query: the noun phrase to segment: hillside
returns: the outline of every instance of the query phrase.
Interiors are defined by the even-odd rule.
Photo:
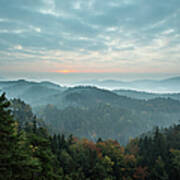
[[[32,106],[34,111],[39,118],[43,119],[48,126],[51,132],[61,133],[62,132],[68,135],[72,133],[78,137],[86,137],[92,140],[97,140],[99,136],[105,139],[111,138],[116,139],[125,145],[131,137],[135,137],[153,128],[154,126],[167,127],[178,122],[180,115],[180,101],[167,97],[158,96],[158,94],[149,94],[143,93],[143,96],[155,96],[152,98],[142,98],[138,91],[131,97],[126,97],[128,93],[133,91],[124,92],[126,96],[118,95],[119,91],[114,92],[107,90],[89,86],[79,86],[71,88],[66,88],[47,82],[38,83],[21,80],[20,81],[0,83],[2,89],[6,91],[9,97],[13,97],[20,98],[24,101]],[[142,99],[138,99],[138,95]]]
[[[151,131],[149,136],[146,135],[132,139],[129,142],[126,146],[122,146],[123,141],[122,137],[119,141],[111,139],[103,139],[101,138],[95,139],[96,134],[95,130],[93,135],[94,141],[91,141],[85,138],[81,139],[78,138],[73,135],[65,136],[63,131],[57,134],[50,134],[42,120],[37,118],[33,113],[29,105],[26,104],[20,100],[14,100],[10,103],[3,94],[0,98],[0,126],[1,128],[0,139],[1,148],[0,155],[1,168],[0,179],[14,179],[14,177],[27,180],[32,179],[77,179],[81,180],[88,179],[129,179],[137,180],[152,179],[168,179],[170,180],[179,179],[180,175],[179,157],[180,155],[180,125],[175,125],[165,129],[160,129],[156,127],[155,131]],[[116,128],[109,124],[109,128],[105,131],[98,127],[98,131],[102,131],[105,135]],[[111,109],[111,107],[104,108],[100,107],[106,117]],[[119,135],[124,130],[127,135],[130,130],[120,126],[119,131]],[[119,115],[121,117],[124,115],[125,111],[117,111],[113,108],[115,114]],[[76,127],[80,124],[70,122],[66,122],[67,125]],[[49,112],[45,112],[49,114],[57,115],[53,109],[48,108]],[[91,132],[90,126],[84,126],[84,132]],[[75,111],[74,117],[77,118],[79,112]],[[129,118],[129,111],[124,118]],[[105,122],[100,121],[102,127]],[[67,115],[72,115],[66,110]],[[87,113],[84,117],[88,118]],[[94,110],[99,107],[94,107]],[[52,108],[53,106],[48,105]]]
[[[35,82],[23,80],[19,80],[17,81],[1,81],[0,84],[0,88],[2,92],[6,92],[7,97],[10,98],[20,98],[26,102],[33,106],[37,104],[37,102],[40,102],[42,98],[48,97],[56,94],[60,93],[66,89],[66,88],[53,83],[44,81],[45,82]]]
[[[169,98],[158,98],[147,100],[140,100],[129,98],[124,96],[120,96],[112,92],[105,90],[99,89],[95,87],[84,87],[80,86],[80,87],[71,88],[64,91],[61,95],[57,95],[50,101],[52,105],[48,105],[44,107],[40,107],[36,109],[37,115],[45,121],[51,129],[53,131],[58,133],[62,132],[68,135],[68,134],[72,133],[78,137],[84,137],[88,138],[92,140],[97,140],[99,136],[105,139],[111,138],[116,139],[125,145],[131,137],[135,137],[146,131],[151,130],[155,126],[165,127],[169,126],[178,122],[180,115],[180,102]]]
[[[173,77],[171,78],[170,78],[162,80],[152,80],[146,79],[142,80],[130,81],[109,80],[99,80],[83,81],[76,84],[92,85],[105,88],[118,89],[128,89],[142,91],[149,91],[161,93],[172,92],[179,92],[180,90],[180,77]]]
[[[161,93],[151,93],[142,91],[128,90],[118,89],[120,90],[113,90],[113,92],[119,95],[128,97],[136,99],[142,99],[147,100],[160,97],[163,98],[170,98],[176,100],[180,100],[180,93],[163,93],[165,94]]]

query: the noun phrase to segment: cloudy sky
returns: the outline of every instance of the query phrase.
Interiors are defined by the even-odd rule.
[[[0,76],[7,74],[20,74],[25,73],[33,74],[42,73],[46,74],[50,73],[63,74],[63,78],[67,74],[99,74],[110,74],[114,73],[135,74],[156,74],[161,73],[168,74],[180,74],[180,0],[98,0],[4,0],[0,0]]]

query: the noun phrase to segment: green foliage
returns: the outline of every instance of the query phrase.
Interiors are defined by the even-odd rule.
[[[139,150],[136,156],[138,160],[138,165],[145,166],[143,167],[148,167],[148,172],[150,180],[151,179],[179,179],[180,176],[179,171],[179,160],[180,141],[176,141],[180,139],[180,125],[176,125],[173,127],[168,128],[170,129],[162,129],[160,132],[159,128],[156,128],[156,130],[152,136],[153,137],[149,137],[145,136],[144,138],[140,138],[138,144]]]
[[[56,159],[52,153],[50,146],[50,142],[47,136],[46,131],[42,128],[37,128],[34,122],[34,126],[28,125],[26,126],[30,126],[20,130],[18,130],[19,124],[13,119],[12,112],[10,109],[10,102],[6,98],[4,93],[0,98],[0,145],[1,149],[0,154],[0,179],[59,179],[61,173],[63,172],[59,169],[56,169],[57,162]],[[21,120],[28,118],[23,116]],[[27,107],[26,105],[22,107]],[[21,106],[19,110],[21,110]],[[24,130],[28,129],[28,131]],[[30,123],[33,124],[33,122]]]
[[[4,93],[0,98],[0,145],[1,149],[0,154],[0,179],[10,179],[14,180],[25,179],[23,180],[36,179],[44,180],[48,179],[79,180],[143,180],[152,180],[157,179],[168,180],[180,179],[180,125],[175,125],[168,129],[161,129],[157,128],[150,136],[145,136],[140,138],[132,139],[126,147],[121,146],[118,141],[112,140],[103,140],[99,138],[96,143],[87,139],[78,139],[70,134],[67,138],[64,134],[50,135],[47,130],[47,129],[42,126],[37,118],[33,114],[30,107],[20,100],[15,100],[13,105],[11,107],[9,102],[6,98]],[[106,119],[114,118],[112,117],[109,112],[119,113],[123,116],[131,117],[126,115],[118,108],[117,109],[108,105],[104,106],[99,104],[93,108],[94,112],[91,112],[94,117],[98,116],[96,109],[98,106],[98,111],[102,111],[102,121],[98,122],[99,123],[98,129],[103,123],[107,123]],[[70,112],[67,108],[62,114],[72,112],[68,117],[78,117],[81,110],[76,112],[76,108],[70,108]],[[55,112],[59,114],[59,110],[52,106],[46,110],[53,111],[52,115],[53,117]],[[87,128],[84,129],[94,136],[97,136],[95,131]],[[88,109],[83,109],[84,115],[82,116],[89,118]],[[70,122],[66,119],[69,127],[71,126]],[[13,112],[13,108],[17,110]]]
[[[9,179],[20,179],[18,178],[28,179],[28,175],[30,175],[32,171],[32,168],[37,168],[37,161],[33,161],[31,156],[30,158],[28,151],[28,150],[26,146],[26,138],[24,133],[18,133],[18,129],[17,131],[18,126],[16,122],[14,120],[10,108],[9,110],[10,104],[10,102],[5,98],[5,94],[2,94],[1,98],[0,96],[0,145],[1,149],[0,154],[0,176],[2,180],[2,178]]]
[[[14,157],[14,152],[17,146],[17,141],[18,139],[16,134],[15,133],[15,122],[12,117],[11,112],[8,108],[9,108],[10,104],[5,97],[5,93],[0,96],[0,145],[1,149],[0,154],[0,174],[1,178],[6,177],[10,179],[12,176],[13,172],[12,165],[14,162],[15,161],[11,159]]]
[[[161,157],[162,156],[158,156],[157,160],[156,160],[153,168],[150,175],[151,179],[167,180],[169,179],[168,176],[168,175],[165,168],[165,164]]]
[[[171,161],[172,167],[172,175],[174,179],[180,179],[180,149],[170,149],[170,151],[172,155]]]

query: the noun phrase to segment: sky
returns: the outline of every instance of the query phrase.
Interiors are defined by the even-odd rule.
[[[93,78],[102,77],[108,78],[127,77],[148,77],[168,75],[180,75],[180,0],[88,0],[0,0],[0,78],[12,77],[30,77],[34,78],[39,77],[52,77],[67,80],[72,79],[77,80],[89,77]]]

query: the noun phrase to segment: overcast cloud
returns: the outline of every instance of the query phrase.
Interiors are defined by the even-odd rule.
[[[169,73],[180,73],[180,0],[138,0],[76,0],[0,0],[0,72],[53,72],[60,71],[65,69],[76,72],[133,72],[141,73],[145,72],[154,73],[160,72]]]

